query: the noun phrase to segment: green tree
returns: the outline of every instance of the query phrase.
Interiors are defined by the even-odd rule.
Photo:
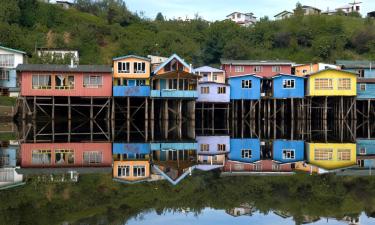
[[[8,1],[3,1],[0,5],[0,21],[5,22],[11,23],[15,23],[19,22],[20,16],[20,9],[18,5],[18,1],[16,0],[6,0]]]
[[[164,17],[161,12],[158,12],[157,16],[156,16],[155,20],[160,22],[165,20]]]
[[[299,2],[296,3],[296,8],[294,10],[294,16],[299,17],[304,16],[304,11],[302,7],[302,4]]]

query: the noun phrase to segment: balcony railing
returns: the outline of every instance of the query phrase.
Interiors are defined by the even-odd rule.
[[[157,97],[164,98],[197,98],[198,96],[198,94],[196,90],[182,90],[168,89],[165,89],[161,90],[152,90],[151,93],[151,97],[154,97],[159,98]]]
[[[126,96],[133,97],[149,97],[150,95],[150,86],[113,86],[113,96],[122,97],[128,97]]]

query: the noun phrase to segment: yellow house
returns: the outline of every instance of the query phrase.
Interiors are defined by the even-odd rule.
[[[114,178],[126,181],[133,182],[144,180],[150,177],[150,164],[149,160],[130,160],[128,161],[114,161],[113,168],[113,178]]]
[[[326,69],[318,72],[307,75],[308,79],[306,89],[306,95],[309,96],[356,96],[357,80],[357,74],[351,72],[333,69]]]
[[[151,72],[151,62],[149,58],[133,55],[124,56],[113,58],[113,78],[114,76],[113,85],[116,86],[138,86],[149,85],[149,80]]]
[[[309,163],[322,168],[330,170],[335,169],[356,165],[356,144],[350,143],[307,143],[306,149],[307,153],[307,158]]]

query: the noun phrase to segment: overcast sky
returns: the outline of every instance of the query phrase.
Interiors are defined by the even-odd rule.
[[[134,12],[138,12],[143,11],[148,18],[154,18],[158,12],[162,12],[162,14],[168,18],[188,17],[192,19],[197,12],[204,19],[212,21],[225,19],[225,16],[235,11],[244,12],[253,12],[258,17],[269,16],[271,19],[276,14],[284,10],[288,10],[290,11],[295,7],[297,0],[125,0],[126,3],[129,9]],[[322,9],[324,12],[327,8],[334,9],[354,1],[352,0],[300,0],[301,4],[313,6]],[[365,15],[370,11],[375,11],[375,0],[362,0],[361,14]]]

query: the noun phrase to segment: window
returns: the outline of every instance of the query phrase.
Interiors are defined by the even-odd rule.
[[[225,94],[226,92],[226,87],[218,87],[218,94]]]
[[[118,177],[129,177],[130,175],[130,166],[118,166]]]
[[[10,80],[9,71],[7,70],[0,70],[0,80],[4,80],[9,81]]]
[[[209,87],[204,86],[206,87],[201,87],[201,93],[204,94],[209,94]]]
[[[307,74],[308,72],[308,70],[307,69],[303,69],[302,72],[303,74]]]
[[[261,171],[262,169],[262,164],[258,163],[254,165],[254,170],[257,171]]]
[[[130,73],[130,63],[128,62],[118,62],[118,73]]]
[[[351,88],[351,79],[349,78],[342,78],[338,79],[338,89],[341,90],[350,90]]]
[[[0,168],[8,166],[10,163],[10,156],[7,154],[3,154],[5,155],[0,155]]]
[[[102,76],[98,75],[85,75],[84,78],[83,82],[83,86],[87,88],[100,88],[103,84],[103,80]]]
[[[133,176],[136,177],[144,177],[145,175],[145,166],[134,166],[133,169]]]
[[[56,75],[55,78],[55,89],[74,89],[74,76],[70,75],[69,76],[65,75]]]
[[[51,75],[32,75],[32,88],[35,89],[51,89]]]
[[[83,163],[86,164],[98,164],[102,163],[102,152],[96,151],[88,151],[83,153]]]
[[[332,90],[333,88],[332,79],[322,78],[317,78],[319,79],[315,79],[315,83],[314,83],[316,91],[317,90]]]
[[[281,165],[276,163],[273,163],[272,166],[272,171],[280,171],[281,169]]]
[[[224,144],[218,144],[218,151],[222,151],[222,152],[226,151],[226,145]]]
[[[215,73],[212,78],[213,81],[217,81],[217,75]]]
[[[291,89],[295,88],[295,80],[293,79],[284,79],[283,82],[283,88],[286,89]]]
[[[235,66],[235,72],[244,72],[244,66]]]
[[[291,149],[283,149],[283,159],[295,159],[295,150]]]
[[[333,150],[331,149],[315,149],[315,156],[314,160],[321,160],[323,161],[328,160],[332,160],[333,158]]]
[[[177,79],[168,79],[168,89],[177,90]]]
[[[360,91],[366,91],[366,84],[360,84]]]
[[[134,62],[134,73],[145,73],[145,62]]]
[[[0,66],[3,67],[14,67],[14,63],[15,59],[14,58],[14,54],[0,54]]]
[[[59,165],[61,165],[66,164],[64,165],[74,164],[74,150],[66,149],[59,149],[55,150],[55,163]]]
[[[361,147],[359,153],[361,155],[366,155],[366,148],[365,147]]]
[[[201,144],[200,147],[201,151],[209,151],[209,144]]]
[[[51,150],[32,150],[32,164],[37,164],[39,165],[44,164],[51,164]]]
[[[252,81],[250,80],[242,80],[242,88],[252,88]]]
[[[280,72],[281,71],[281,67],[279,66],[272,66],[272,72]]]
[[[237,15],[237,18],[241,18],[241,14],[239,12]]]
[[[254,72],[262,72],[263,68],[262,66],[255,66],[254,68]]]
[[[242,149],[241,152],[241,157],[244,158],[248,158],[248,159],[252,158],[252,154],[251,150],[247,149]]]
[[[339,149],[338,152],[338,160],[341,161],[350,161],[351,159],[351,150],[349,149]]]
[[[145,86],[146,81],[144,80],[136,80],[136,86]]]
[[[359,69],[356,71],[358,75],[358,77],[364,77],[365,72],[364,69]]]

